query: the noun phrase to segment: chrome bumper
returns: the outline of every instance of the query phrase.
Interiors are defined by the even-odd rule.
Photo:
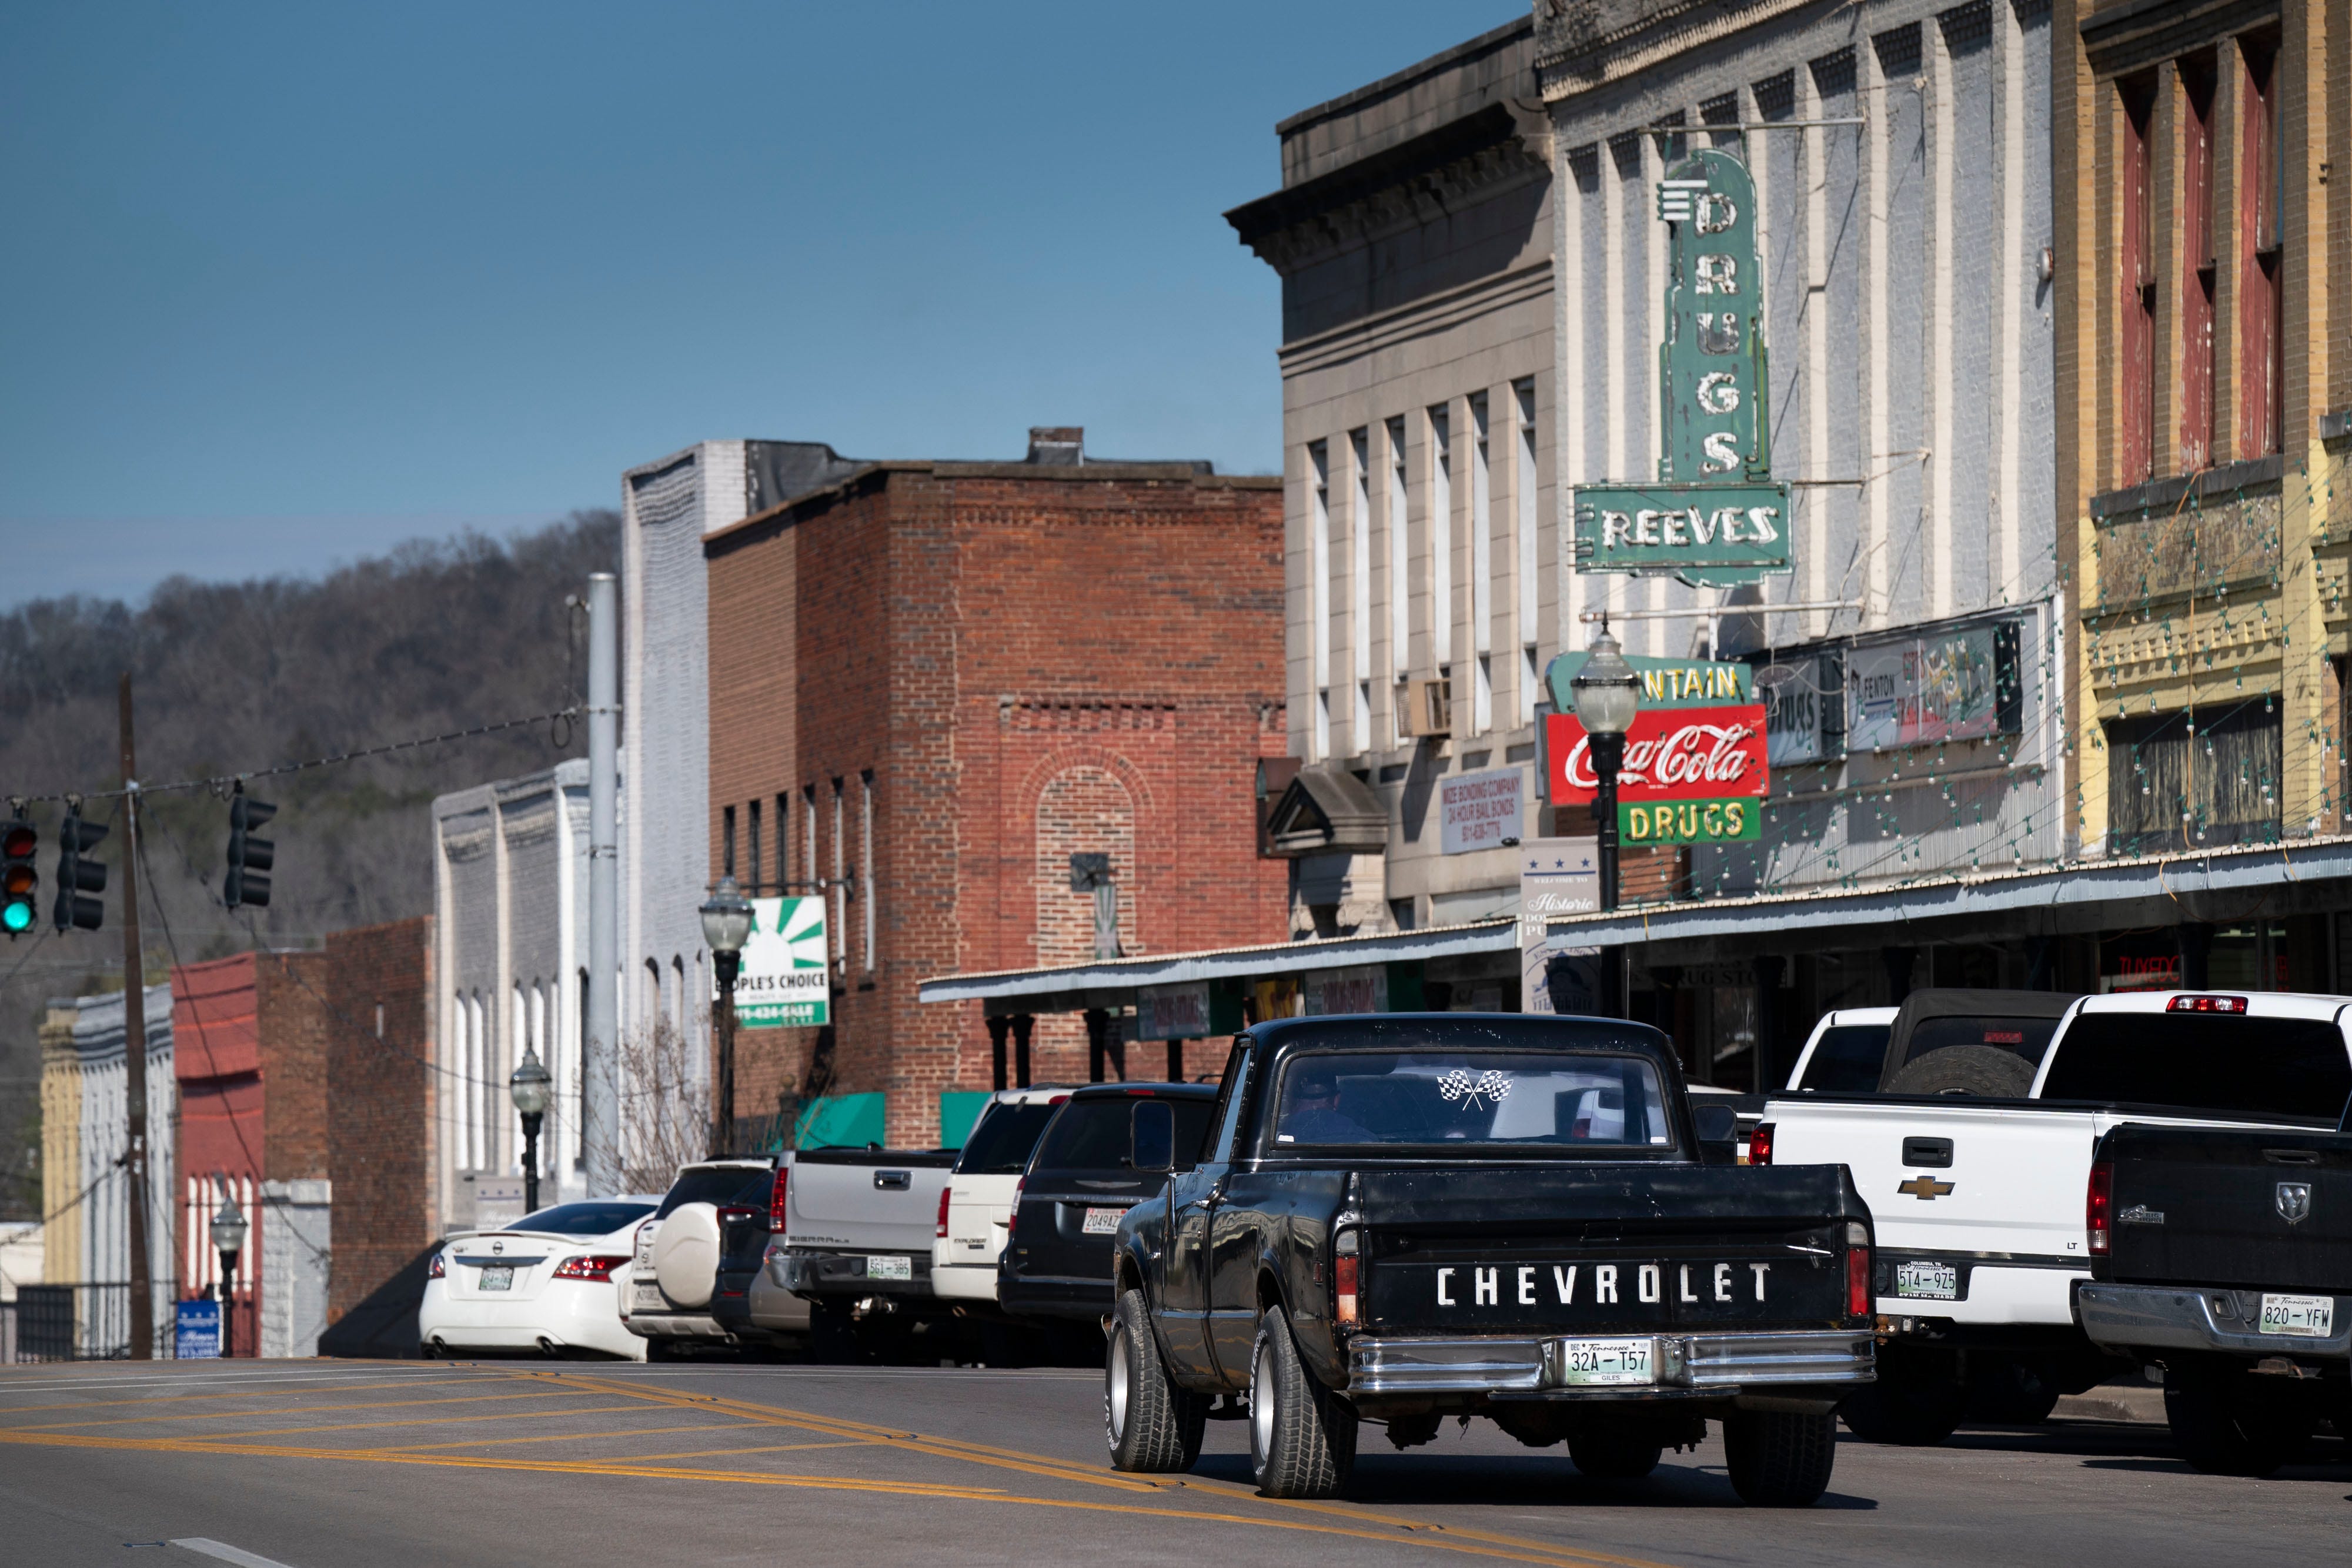
[[[2346,1300],[2337,1297],[2337,1321],[2346,1326],[2326,1339],[2260,1333],[2258,1328],[2263,1291],[2218,1287],[2133,1286],[2084,1281],[2076,1289],[2074,1305],[2075,1320],[2094,1343],[2122,1349],[2186,1349],[2307,1358],[2352,1358],[2352,1314],[2345,1313]]]
[[[1570,1386],[1565,1377],[1562,1338],[1361,1338],[1349,1343],[1349,1393],[1365,1396],[1451,1393],[1527,1394],[1566,1393],[1620,1398],[1659,1393],[1736,1393],[1746,1387],[1864,1384],[1874,1380],[1874,1341],[1869,1330],[1844,1330],[1655,1335],[1658,1377],[1655,1385]]]

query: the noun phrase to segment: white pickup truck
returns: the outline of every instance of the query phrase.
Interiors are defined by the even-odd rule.
[[[2200,1126],[2334,1127],[2352,1090],[2352,999],[2323,996],[2155,991],[2081,998],[2067,1008],[2021,1096],[1978,1099],[1974,1082],[2000,1085],[2014,1071],[1990,1044],[1957,1044],[1938,1052],[1941,1092],[1794,1092],[1772,1098],[1750,1143],[1751,1164],[1844,1164],[1876,1219],[1875,1295],[1883,1341],[1877,1385],[1844,1406],[1846,1423],[1865,1439],[1917,1444],[1940,1443],[1975,1406],[2005,1401],[2011,1419],[2040,1419],[2062,1392],[2079,1392],[2121,1368],[2075,1327],[2072,1293],[2091,1274],[2086,1208],[2093,1149],[2105,1132],[2124,1122]]]

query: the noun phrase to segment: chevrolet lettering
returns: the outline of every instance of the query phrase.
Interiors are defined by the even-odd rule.
[[[1213,1406],[1247,1407],[1254,1472],[1267,1496],[1331,1496],[1345,1487],[1363,1420],[1401,1450],[1433,1441],[1445,1417],[1486,1417],[1530,1448],[1562,1444],[1586,1474],[1634,1479],[1721,1423],[1733,1487],[1751,1503],[1811,1503],[1829,1483],[1837,1403],[1874,1377],[1871,1220],[1843,1166],[1740,1167],[1729,1105],[1693,1106],[1666,1038],[1643,1024],[1552,1015],[1320,1016],[1258,1024],[1233,1045],[1202,1155],[1119,1218],[1106,1391],[1107,1437],[1115,1468],[1145,1471],[1189,1469]],[[1137,1109],[1136,1169],[1159,1170],[1140,1151],[1167,1146]]]

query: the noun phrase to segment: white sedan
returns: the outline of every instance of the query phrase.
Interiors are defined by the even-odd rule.
[[[469,1351],[534,1351],[551,1355],[585,1353],[643,1360],[646,1342],[624,1328],[618,1311],[631,1266],[635,1228],[658,1206],[660,1197],[633,1196],[562,1204],[534,1212],[503,1229],[454,1233],[431,1260],[419,1317],[419,1336],[429,1357]]]

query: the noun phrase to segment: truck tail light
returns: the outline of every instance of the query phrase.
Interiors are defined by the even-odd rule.
[[[1751,1166],[1768,1166],[1772,1163],[1775,1124],[1762,1122],[1750,1130],[1748,1146],[1748,1163]]]
[[[2094,1256],[2107,1256],[2110,1251],[2113,1172],[2111,1163],[2103,1160],[2095,1162],[2090,1169],[2085,1199],[2085,1224],[2088,1252]]]
[[[1333,1275],[1334,1322],[1340,1325],[1352,1325],[1358,1321],[1360,1267],[1359,1231],[1348,1228],[1335,1238]]]
[[[1859,1222],[1849,1222],[1847,1235],[1846,1272],[1848,1316],[1867,1318],[1874,1310],[1873,1280],[1873,1256],[1868,1229]]]
[[[951,1186],[943,1186],[940,1193],[937,1217],[935,1237],[941,1239],[947,1239],[949,1235],[949,1219]]]
[[[437,1250],[431,1259],[428,1268],[428,1279],[446,1278],[446,1255]]]
[[[2242,1015],[2248,1012],[2248,1002],[2244,997],[2220,995],[2176,995],[2167,1002],[2167,1012],[2231,1014]]]
[[[1025,1182],[1024,1177],[1018,1180],[1013,1193],[1006,1224],[1006,1239],[1008,1256],[1016,1228]]]
[[[615,1255],[576,1255],[566,1259],[556,1268],[552,1278],[565,1280],[608,1281],[614,1270],[631,1261],[630,1257]]]
[[[787,1199],[789,1167],[780,1166],[775,1172],[769,1207],[769,1228],[772,1233],[780,1235],[787,1229]]]

